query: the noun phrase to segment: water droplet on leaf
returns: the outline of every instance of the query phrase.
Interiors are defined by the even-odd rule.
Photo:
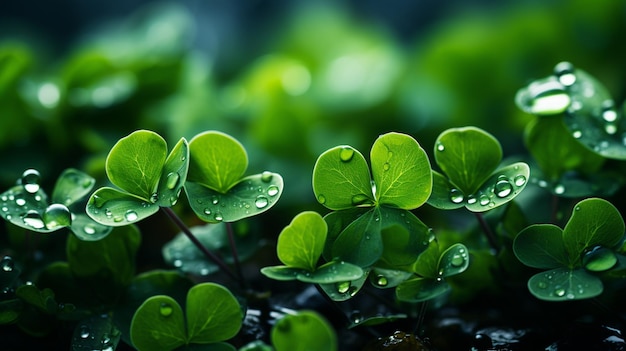
[[[88,224],[83,227],[84,234],[85,233],[89,235],[92,235],[96,233],[96,229],[94,225],[90,224]]]
[[[173,309],[171,305],[167,303],[161,303],[159,307],[159,311],[160,315],[164,317],[168,317],[173,313]]]
[[[321,195],[318,195],[317,199],[320,204],[324,204],[326,201],[326,200],[325,196],[320,194]]]
[[[462,192],[459,190],[455,188],[454,188],[450,190],[449,198],[453,203],[458,204],[464,201],[464,197]]]
[[[268,171],[263,171],[261,175],[261,180],[266,183],[271,181],[273,177],[273,173]]]
[[[480,205],[485,206],[489,204],[490,202],[490,200],[488,196],[484,194],[481,194],[479,198],[479,201]]]
[[[0,268],[5,272],[9,272],[13,271],[14,267],[14,263],[12,258],[9,256],[4,256],[0,262]]]
[[[388,163],[384,163],[383,165],[383,169],[384,171],[388,171],[390,168],[390,164]]]
[[[337,292],[341,294],[344,294],[348,292],[351,286],[351,283],[348,281],[344,282],[340,282],[336,284]]]
[[[376,285],[382,287],[384,287],[388,285],[388,279],[384,276],[382,275],[378,275],[376,278]]]
[[[473,195],[468,195],[467,199],[467,203],[471,205],[476,203],[477,201],[476,197]]]
[[[572,85],[576,82],[575,67],[569,62],[561,62],[554,67],[554,73],[560,83],[565,86],[568,87]]]
[[[523,175],[518,175],[514,177],[514,181],[513,181],[515,185],[519,187],[523,186],[526,182],[527,180],[525,176]]]
[[[35,229],[41,229],[45,227],[45,224],[41,216],[37,211],[33,210],[29,210],[22,218],[25,224]]]
[[[440,152],[441,152],[445,150],[445,146],[441,142],[437,142],[436,145],[436,150]]]
[[[502,198],[506,197],[510,195],[513,189],[513,188],[511,184],[508,180],[504,179],[498,181],[495,185],[494,189],[495,195],[501,198]]]
[[[61,204],[52,204],[47,207],[43,215],[43,219],[45,226],[49,229],[54,229],[56,228],[70,226],[72,221],[71,214],[69,210],[65,205]]]
[[[267,190],[267,194],[272,197],[276,196],[279,192],[279,190],[278,186],[272,185],[270,186],[269,186]]]
[[[255,201],[255,206],[260,209],[265,208],[269,203],[267,197],[263,196],[258,196]]]
[[[465,260],[465,258],[460,254],[454,254],[450,262],[451,265],[455,267],[460,267],[464,264]]]
[[[150,202],[154,204],[155,203],[158,201],[159,197],[157,193],[156,192],[152,194],[150,198]]]
[[[137,220],[138,218],[138,216],[136,212],[132,210],[128,210],[125,214],[124,217],[127,221],[132,222]]]
[[[354,155],[354,149],[353,149],[350,147],[347,146],[342,148],[341,149],[339,153],[340,160],[343,162],[350,162]]]
[[[90,332],[87,326],[83,325],[84,326],[81,326],[79,331],[79,335],[82,339],[86,339],[90,336]]]
[[[368,196],[364,194],[357,194],[352,197],[351,202],[353,206],[358,206],[362,205],[366,203],[370,200]]]
[[[32,194],[37,192],[40,188],[39,184],[41,179],[40,174],[37,170],[33,169],[27,169],[22,175],[21,179],[21,183],[24,188],[27,192]]]
[[[166,187],[171,190],[175,189],[180,179],[180,175],[178,173],[174,172],[167,174],[166,183]]]
[[[614,267],[617,262],[617,257],[613,251],[604,247],[597,246],[584,254],[583,259],[583,265],[587,270],[597,272],[605,271]]]
[[[221,222],[223,219],[223,214],[222,216],[221,212],[217,211],[216,213],[215,211],[214,217],[213,217],[215,221]]]

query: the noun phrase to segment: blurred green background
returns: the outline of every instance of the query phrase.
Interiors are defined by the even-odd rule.
[[[231,134],[242,142],[250,155],[249,174],[271,169],[285,176],[285,192],[278,206],[294,212],[315,203],[311,187],[311,174],[316,157],[327,148],[347,143],[367,154],[377,135],[393,130],[413,135],[432,157],[433,141],[445,128],[475,125],[495,135],[503,145],[505,155],[524,154],[522,132],[530,118],[513,104],[516,91],[534,79],[546,76],[557,62],[567,60],[595,76],[608,87],[617,102],[626,95],[624,34],[626,30],[626,2],[618,0],[520,1],[339,1],[331,2],[283,1],[215,1],[185,0],[176,2],[118,1],[99,2],[68,0],[49,2],[28,0],[4,5],[0,15],[0,186],[8,189],[27,167],[39,169],[48,190],[60,172],[67,167],[81,168],[104,183],[104,160],[114,142],[138,128],[159,132],[172,145],[181,137],[189,138],[210,128]]]

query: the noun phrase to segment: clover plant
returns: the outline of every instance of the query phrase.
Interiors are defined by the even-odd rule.
[[[296,279],[304,282],[326,284],[359,279],[363,274],[363,270],[358,266],[342,261],[331,261],[318,267],[318,262],[322,254],[327,235],[327,224],[318,212],[306,211],[297,215],[288,226],[283,229],[278,237],[277,250],[278,257],[285,266],[264,267],[261,271],[264,275],[277,280],[292,280]]]
[[[588,198],[577,203],[568,222],[563,229],[551,224],[534,224],[521,231],[516,237],[513,245],[514,253],[522,263],[531,267],[546,270],[532,276],[528,281],[528,287],[531,293],[539,299],[551,301],[560,301],[591,298],[603,293],[603,284],[598,274],[617,267],[624,238],[625,225],[620,213],[610,202],[599,198]]]
[[[50,199],[40,185],[41,179],[40,173],[34,169],[27,169],[22,175],[17,184],[0,195],[0,213],[4,219],[20,227],[40,233],[49,233],[64,228],[69,228],[80,240],[98,240],[106,236],[112,228],[96,223],[84,213],[81,200],[89,194],[95,183],[95,179],[84,173],[75,169],[66,169],[57,180]]]
[[[149,298],[138,308],[132,320],[130,331],[132,343],[139,350],[173,350],[185,345],[194,344],[212,344],[210,350],[236,350],[231,345],[221,342],[235,336],[241,327],[243,314],[239,303],[229,290],[222,286],[214,283],[201,283],[192,287],[187,294],[186,307],[186,314],[176,300],[166,295],[156,295]]]
[[[523,161],[501,166],[502,156],[502,149],[497,139],[485,131],[475,127],[450,128],[440,134],[435,142],[434,153],[435,161],[444,174],[433,170],[433,190],[428,202],[432,206],[442,209],[453,209],[465,206],[469,210],[473,212],[484,212],[502,205],[514,199],[526,186],[530,171],[528,165]]]

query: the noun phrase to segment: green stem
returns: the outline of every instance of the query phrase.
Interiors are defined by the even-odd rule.
[[[234,280],[242,284],[241,281],[221,259],[206,248],[195,236],[185,224],[171,208],[167,207],[161,207],[161,209],[186,235],[190,240],[209,260],[213,262],[220,267],[221,270]]]
[[[244,283],[241,284],[245,284],[245,282],[243,273],[239,259],[235,241],[234,237],[234,233],[232,225],[230,222],[226,222],[226,227],[232,254],[233,258],[233,261],[235,268],[236,271],[239,276],[241,282],[244,282]]]
[[[413,334],[417,336],[420,336],[420,330],[423,325],[428,304],[428,300],[421,302],[420,310],[416,326],[414,331]]]
[[[493,251],[496,255],[499,253],[500,249],[495,236],[493,232],[481,213],[479,212],[474,212],[483,231]]]

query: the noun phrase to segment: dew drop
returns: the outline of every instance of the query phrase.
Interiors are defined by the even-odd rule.
[[[27,169],[22,175],[21,179],[21,183],[24,188],[27,192],[32,194],[37,192],[40,188],[39,184],[41,179],[40,174],[37,170],[33,169]]]
[[[81,326],[79,331],[79,335],[82,339],[86,339],[90,336],[90,332],[87,326]]]
[[[13,271],[14,267],[14,263],[12,258],[9,256],[4,256],[0,262],[0,268],[5,272],[9,272]]]
[[[41,229],[45,227],[45,224],[41,216],[37,211],[33,210],[29,210],[22,218],[25,224],[35,229]]]
[[[525,184],[527,180],[525,176],[523,175],[518,175],[516,176],[515,176],[513,181],[515,185],[516,186],[520,187],[524,185]]]
[[[501,198],[502,198],[506,197],[510,195],[513,189],[513,188],[511,184],[508,180],[504,179],[503,180],[499,180],[495,185],[494,189],[495,195]]]
[[[467,203],[471,205],[476,203],[477,201],[476,197],[473,195],[468,195],[467,199]]]
[[[358,290],[359,289],[355,286],[351,286],[349,289],[348,294],[352,297],[353,297],[357,294]]]
[[[219,197],[215,195],[213,197],[212,195],[212,200],[211,200],[213,205],[217,205],[219,202]]]
[[[204,214],[207,215],[211,215],[212,213],[211,209],[207,208],[206,207],[203,211]]]
[[[568,87],[572,85],[576,82],[575,67],[569,62],[561,62],[556,65],[554,69],[554,73],[560,83],[565,86]]]
[[[261,175],[261,180],[266,183],[271,181],[273,177],[273,173],[268,171],[263,171]]]
[[[353,206],[358,206],[363,205],[369,202],[369,200],[370,200],[368,196],[364,194],[356,194],[351,198],[351,202]]]
[[[490,200],[488,196],[484,194],[481,194],[479,198],[479,201],[480,205],[485,206],[489,204],[490,202]]]
[[[602,103],[602,110],[601,115],[603,119],[607,122],[614,122],[616,121],[618,117],[617,112],[614,107],[614,104],[612,100],[607,100]]]
[[[16,194],[15,201],[16,205],[20,206],[24,206],[26,204],[26,200],[19,194],[17,196]]]
[[[61,204],[50,204],[45,210],[43,216],[43,220],[45,225],[48,229],[52,229],[69,226],[71,225],[71,213],[65,205]]]
[[[344,282],[340,282],[336,284],[336,288],[338,293],[343,294],[348,293],[349,290],[351,286],[351,283],[348,281]]]
[[[554,295],[559,296],[557,297],[561,297],[565,296],[566,291],[564,291],[566,290],[562,288],[558,288],[554,291]]]
[[[216,211],[213,217],[215,221],[221,222],[223,219],[223,215],[220,213],[222,212]]]
[[[364,319],[362,314],[360,312],[356,311],[350,315],[350,318],[354,324],[358,324],[362,322],[363,322]]]
[[[124,217],[126,220],[130,222],[135,221],[138,219],[138,216],[136,212],[132,210],[128,210],[125,214]]]
[[[462,192],[459,190],[455,188],[454,188],[450,190],[449,197],[452,202],[456,204],[458,204],[464,201],[464,197]]]
[[[267,194],[272,197],[276,196],[279,192],[279,190],[278,186],[274,185],[270,185],[267,190]]]
[[[343,162],[350,162],[354,155],[354,149],[350,147],[346,146],[347,147],[342,147],[339,153],[340,160]]]
[[[527,112],[538,115],[551,115],[564,112],[570,105],[571,101],[570,95],[564,90],[564,86],[560,82],[553,80],[535,83],[529,85],[526,94],[521,102],[521,107]]]
[[[572,132],[572,136],[576,139],[580,139],[581,138],[583,134],[581,130],[576,130]]]
[[[156,193],[153,193],[150,197],[150,199],[149,199],[152,204],[153,202],[153,204],[157,202],[159,198],[158,193],[154,192]]]
[[[461,267],[465,261],[465,259],[462,255],[458,254],[454,254],[450,262],[451,265],[455,267]]]
[[[104,204],[107,201],[103,199],[103,198],[99,196],[94,194],[91,198],[90,200],[96,208],[101,208]]]
[[[553,190],[555,194],[560,195],[564,193],[565,192],[565,188],[562,184],[558,184],[554,186]]]
[[[167,175],[166,182],[166,187],[171,190],[175,189],[178,184],[180,180],[180,175],[176,172],[172,172]]]
[[[437,142],[436,145],[436,150],[440,152],[441,152],[445,150],[445,146],[441,142]]]
[[[378,275],[376,278],[376,285],[382,287],[384,287],[388,285],[388,279],[384,276],[382,275]]]
[[[537,287],[541,289],[543,289],[547,288],[547,283],[546,283],[542,281],[540,281],[539,283],[538,281]]]
[[[320,204],[324,204],[326,201],[326,200],[325,196],[320,194],[321,195],[318,195],[317,199]]]
[[[96,233],[96,229],[94,225],[90,224],[88,224],[83,227],[84,234],[92,235]]]
[[[167,303],[161,303],[159,307],[159,312],[161,316],[165,317],[169,317],[173,313],[173,309],[171,305]]]
[[[255,206],[260,209],[267,207],[269,203],[267,197],[260,195],[255,200]]]
[[[384,171],[388,171],[390,168],[390,164],[388,163],[384,163],[383,165],[383,169]]]

